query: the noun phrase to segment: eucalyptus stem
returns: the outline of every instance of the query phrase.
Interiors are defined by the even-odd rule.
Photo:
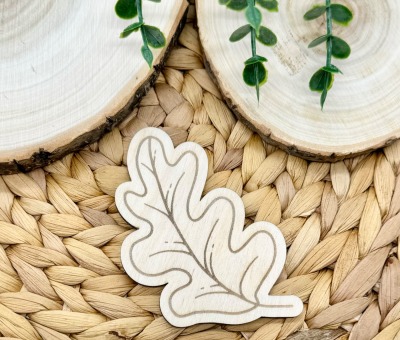
[[[251,26],[250,37],[251,35],[251,43],[252,57],[256,57],[257,56],[257,52],[256,39],[257,33],[255,28]],[[259,72],[258,68],[254,68],[254,75],[256,82],[255,86],[256,88],[257,101],[259,102],[260,93],[260,89]],[[247,0],[247,5],[250,6],[255,6],[255,0]]]
[[[329,67],[331,66],[332,54],[332,29],[333,31],[332,17],[331,0],[326,0],[326,20],[327,34],[328,38],[326,43],[327,49],[326,66]]]
[[[141,23],[143,23],[143,19],[142,4],[142,0],[136,0],[137,11],[138,15],[138,21]],[[135,0],[131,0],[133,1]]]
[[[252,26],[251,31],[251,43],[252,57],[256,57],[257,56],[256,43],[256,31]],[[255,68],[254,70],[256,82],[256,93],[258,102],[259,102],[260,92],[259,75],[258,68]]]
[[[327,52],[326,59],[326,68],[329,69],[332,65],[331,60],[332,62],[332,19],[331,0],[326,0],[326,23],[327,35],[326,48]],[[333,80],[333,74],[331,77],[327,76],[326,78],[325,76],[325,82],[323,90],[321,94],[320,101],[321,110],[323,110],[324,105],[330,85],[330,84]]]
[[[251,28],[251,43],[252,55],[253,57],[257,55],[256,50],[256,32],[254,28]]]
[[[256,46],[256,31],[252,26],[251,28],[251,43],[252,55],[253,57],[257,55]],[[255,0],[247,0],[248,7],[249,6],[255,6]]]
[[[147,38],[143,29],[143,27],[142,25],[144,24],[143,19],[142,4],[142,0],[136,0],[137,11],[138,15],[138,21],[141,25],[140,28],[143,44],[146,48],[148,45]],[[135,0],[131,0],[133,1]]]

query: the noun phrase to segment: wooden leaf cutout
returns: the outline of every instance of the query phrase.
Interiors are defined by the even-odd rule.
[[[257,222],[243,230],[244,218],[244,208],[240,196],[228,189],[215,189],[201,199],[207,172],[207,158],[203,149],[195,143],[186,142],[174,149],[171,139],[165,132],[154,128],[147,128],[138,132],[132,140],[128,154],[128,165],[131,182],[124,183],[118,187],[116,194],[117,207],[124,218],[138,229],[125,239],[121,251],[122,263],[128,275],[141,284],[151,286],[167,285],[162,292],[160,304],[164,316],[173,326],[184,327],[198,323],[221,323],[230,324],[245,323],[261,317],[287,317],[299,315],[303,308],[301,300],[294,296],[269,296],[270,290],[280,274],[285,262],[286,254],[285,241],[278,228],[268,222]]]

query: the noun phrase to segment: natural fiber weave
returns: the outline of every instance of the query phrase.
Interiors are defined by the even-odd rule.
[[[223,102],[220,93],[204,69],[197,32],[193,27],[194,10],[192,5],[189,15],[189,21],[180,38],[180,46],[173,51],[157,84],[118,129],[114,129],[100,141],[45,168],[26,173],[0,177],[0,323],[0,335],[11,338],[28,339],[106,339],[171,340],[302,339],[400,339],[400,263],[398,259],[397,239],[400,233],[400,142],[376,153],[331,164],[307,162],[266,144],[237,120]],[[231,326],[207,324],[180,329],[170,326],[161,315],[159,305],[160,288],[144,287],[135,283],[124,274],[120,259],[120,247],[125,237],[133,230],[119,215],[114,202],[115,189],[121,183],[127,181],[126,152],[131,139],[138,130],[148,126],[160,127],[170,135],[176,145],[188,140],[198,143],[206,150],[209,161],[209,172],[205,192],[220,187],[230,188],[242,196],[246,211],[246,225],[262,219],[279,225],[289,247],[286,266],[272,294],[297,294],[304,302],[304,312],[294,319],[260,319],[247,324]]]

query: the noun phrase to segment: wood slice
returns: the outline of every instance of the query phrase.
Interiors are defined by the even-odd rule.
[[[166,48],[153,50],[155,67],[150,69],[140,54],[141,34],[132,34],[128,39],[119,39],[120,32],[134,21],[118,19],[114,11],[115,1],[105,0],[65,1],[43,0],[2,0],[0,4],[0,159],[0,174],[31,170],[36,167],[42,166],[100,138],[103,133],[108,131],[130,113],[141,97],[154,82],[164,61],[168,49],[183,25],[183,19],[187,6],[186,0],[166,1],[157,4],[149,1],[143,1],[143,11],[146,24],[158,26],[164,33],[168,42]]]
[[[303,14],[318,2],[312,0],[279,2],[279,13],[263,12],[263,24],[272,29],[278,37],[278,44],[272,48],[257,44],[258,54],[268,58],[269,80],[261,89],[259,104],[254,89],[245,85],[242,79],[243,62],[251,56],[250,36],[232,44],[228,39],[233,31],[246,23],[244,12],[236,12],[228,9],[217,1],[197,0],[197,11],[200,36],[208,64],[229,104],[236,114],[267,141],[279,146],[290,153],[312,160],[333,161],[366,152],[389,144],[400,136],[400,118],[398,100],[400,93],[400,82],[397,73],[400,67],[399,51],[400,47],[400,22],[397,18],[400,14],[400,3],[395,0],[385,0],[380,2],[340,0],[353,11],[354,19],[347,28],[334,24],[334,34],[346,40],[352,48],[352,54],[346,60],[334,60],[334,64],[342,70],[345,75],[337,75],[322,112],[319,103],[319,94],[309,90],[308,83],[313,73],[325,64],[326,50],[324,44],[311,50],[307,46],[313,39],[326,33],[324,16],[308,22],[303,19]]]

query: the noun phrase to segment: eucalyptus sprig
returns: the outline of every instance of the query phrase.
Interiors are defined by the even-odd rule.
[[[309,85],[310,89],[313,91],[321,92],[320,103],[322,110],[327,96],[327,95],[333,84],[335,74],[342,73],[339,68],[332,64],[332,57],[339,59],[343,59],[348,58],[351,52],[351,49],[347,42],[340,38],[333,35],[333,21],[342,25],[347,25],[353,18],[352,12],[345,6],[340,4],[331,4],[331,0],[326,0],[324,5],[317,5],[310,10],[303,16],[306,21],[313,20],[325,14],[326,14],[326,23],[327,33],[317,38],[310,43],[308,47],[312,48],[326,42],[326,48],[327,52],[326,59],[326,65],[314,73],[310,80]]]
[[[248,24],[240,27],[233,32],[229,39],[232,42],[236,42],[244,38],[250,33],[252,56],[244,62],[245,66],[242,74],[244,82],[248,85],[256,88],[257,98],[259,101],[259,93],[260,87],[267,82],[268,76],[268,72],[264,65],[268,60],[264,57],[257,54],[257,49],[256,42],[257,40],[263,44],[271,47],[277,43],[277,37],[270,29],[262,25],[262,16],[261,12],[256,5],[266,9],[271,12],[278,12],[278,2],[275,0],[219,0],[220,4],[226,5],[227,8],[239,11],[245,10],[245,16]]]
[[[118,16],[123,19],[130,19],[138,17],[138,21],[126,27],[120,35],[120,38],[126,38],[132,33],[140,30],[143,44],[141,48],[141,54],[150,67],[152,67],[153,59],[153,54],[150,48],[161,48],[165,46],[166,40],[164,35],[159,28],[145,24],[144,22],[142,8],[142,0],[118,0],[115,6],[115,11]],[[148,0],[150,1],[159,3],[162,0]]]

